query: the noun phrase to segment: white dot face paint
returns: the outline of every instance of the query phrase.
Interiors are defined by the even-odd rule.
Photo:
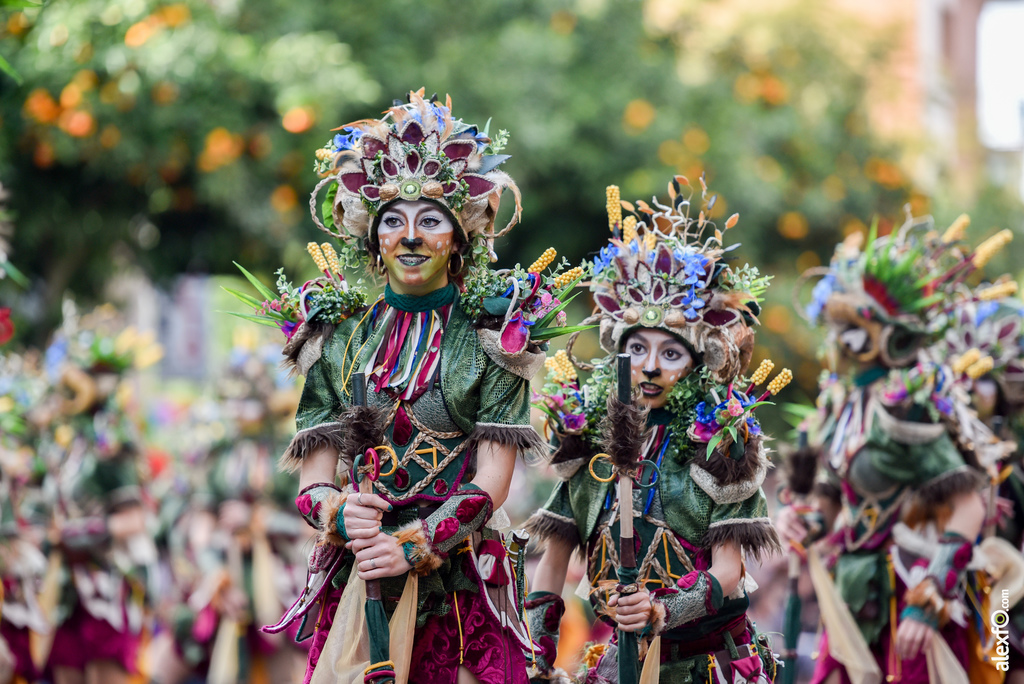
[[[391,241],[389,237],[384,240],[384,244],[388,246],[392,245],[391,244]]]
[[[436,244],[436,249],[439,250],[442,248],[442,244],[439,240]]]

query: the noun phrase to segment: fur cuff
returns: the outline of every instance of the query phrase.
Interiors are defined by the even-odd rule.
[[[477,423],[468,438],[469,444],[474,446],[480,442],[489,441],[502,446],[514,446],[517,450],[518,455],[525,457],[532,455],[546,459],[550,457],[551,447],[541,437],[531,425],[510,425],[494,423]]]
[[[531,540],[536,541],[541,546],[552,540],[563,542],[575,550],[581,550],[583,546],[575,520],[541,509],[531,516],[525,527],[530,536]]]
[[[985,481],[981,472],[967,465],[963,465],[940,475],[923,484],[916,493],[917,501],[930,509],[947,503],[955,496],[961,494],[979,490]]]
[[[649,623],[651,634],[655,636],[661,635],[666,629],[666,624],[667,614],[666,607],[659,601],[652,599],[652,608]]]
[[[310,453],[324,447],[333,447],[340,452],[343,438],[343,427],[341,422],[326,423],[299,431],[294,437],[279,461],[279,470],[290,473],[297,472],[301,467],[304,458]]]
[[[378,407],[366,406],[349,406],[339,417],[339,422],[346,427],[340,450],[343,462],[351,464],[356,455],[364,453],[367,449],[386,444],[387,417],[384,411]]]
[[[425,576],[442,566],[443,559],[433,551],[424,530],[423,521],[415,520],[399,529],[393,535],[402,547],[408,562],[413,566],[412,572],[419,576]]]
[[[319,516],[320,530],[319,543],[326,543],[343,548],[347,540],[343,531],[338,529],[338,518],[349,494],[346,490],[328,496],[320,506]]]
[[[717,545],[729,542],[735,543],[740,546],[742,550],[751,555],[760,563],[764,556],[781,554],[781,544],[776,531],[771,522],[770,518],[724,520],[712,524],[704,536],[701,544],[703,548],[710,549]]]

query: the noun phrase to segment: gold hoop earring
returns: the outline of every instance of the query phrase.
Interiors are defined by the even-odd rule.
[[[448,263],[448,272],[449,276],[454,277],[458,276],[464,268],[464,259],[461,253],[456,252],[450,259]],[[459,267],[453,273],[452,268],[452,262],[455,256],[458,256],[459,260]]]
[[[376,257],[376,261],[375,266],[377,271],[382,274],[386,271],[385,266],[384,268],[382,257],[379,252]]]

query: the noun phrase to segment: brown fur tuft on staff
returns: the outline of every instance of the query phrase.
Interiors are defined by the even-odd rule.
[[[608,400],[608,412],[601,426],[602,446],[609,455],[614,466],[620,470],[631,470],[635,468],[639,460],[646,432],[646,421],[648,409],[632,404],[622,403],[613,393]]]
[[[369,406],[355,406],[350,406],[339,416],[338,421],[346,427],[341,447],[341,457],[343,461],[350,464],[356,455],[364,453],[367,449],[386,444],[386,415],[382,409]]]
[[[817,449],[809,446],[804,446],[787,455],[784,461],[784,473],[787,486],[793,495],[804,497],[810,495],[814,489],[818,466],[819,453]]]

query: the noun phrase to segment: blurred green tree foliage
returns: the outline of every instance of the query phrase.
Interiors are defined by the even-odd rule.
[[[694,180],[703,172],[719,197],[714,214],[741,213],[739,257],[780,275],[763,317],[774,355],[795,355],[780,342],[798,324],[786,301],[794,274],[827,260],[836,241],[880,213],[888,227],[909,200],[919,213],[930,208],[897,163],[898,150],[875,139],[866,122],[867,77],[882,63],[886,36],[873,36],[812,0],[736,13],[730,3],[693,0],[510,0],[477,4],[456,0],[298,3],[282,0],[52,0],[43,7],[7,10],[0,19],[0,50],[24,82],[0,76],[0,175],[13,192],[18,221],[14,258],[36,281],[34,303],[52,318],[65,288],[94,298],[112,271],[136,263],[157,279],[187,270],[231,273],[233,259],[250,265],[265,278],[284,260],[292,270],[302,263],[305,241],[318,237],[304,206],[314,182],[312,152],[330,137],[330,128],[381,110],[410,88],[452,94],[456,116],[511,131],[509,171],[524,189],[525,223],[497,247],[503,263],[529,262],[549,244],[574,261],[592,253],[605,240],[604,186],[618,183],[626,200],[665,192],[666,181],[676,172]],[[993,221],[1009,221],[1018,205],[1001,200],[987,204]]]

